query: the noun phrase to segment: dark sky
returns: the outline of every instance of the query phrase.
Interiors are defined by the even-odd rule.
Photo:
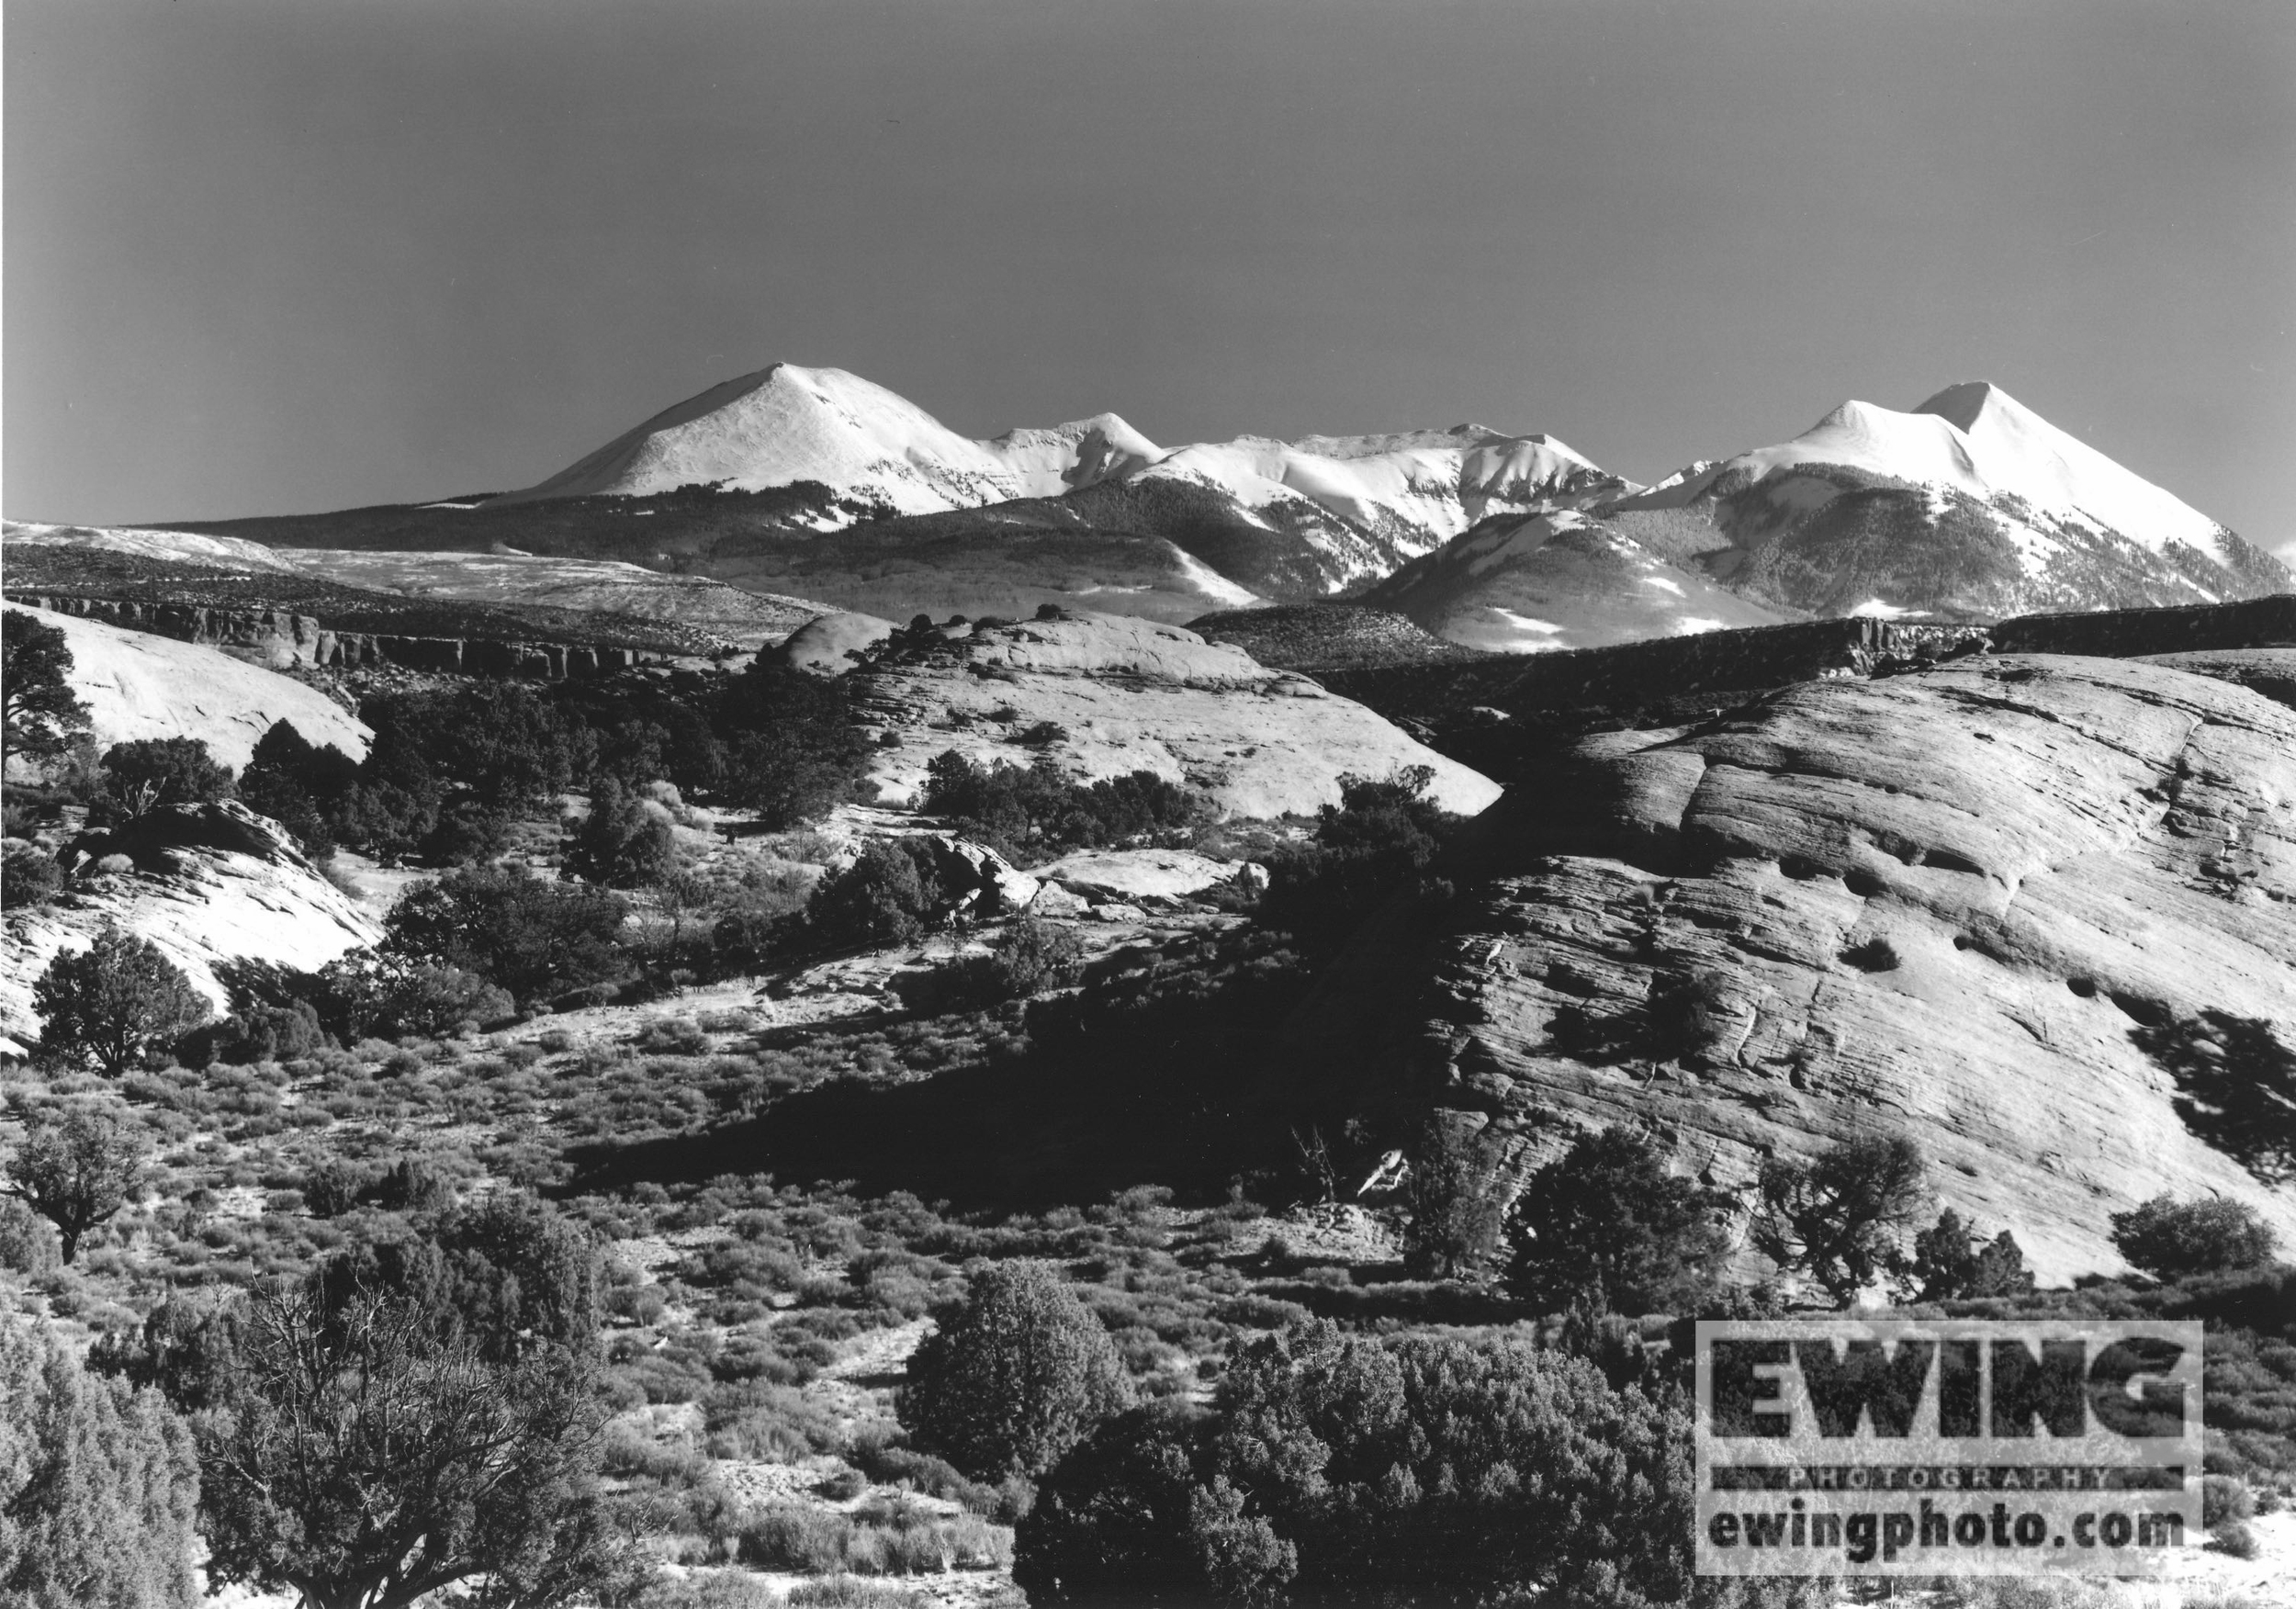
[[[853,369],[974,435],[1114,409],[1159,442],[1479,422],[1552,433],[1636,478],[1799,433],[1845,397],[1906,409],[1951,382],[1982,377],[2268,546],[2296,537],[2280,486],[2296,433],[2296,6],[2097,0],[1601,0],[1451,5],[1434,0],[8,0],[6,7],[5,508],[13,517],[124,521],[298,511],[529,484],[681,397],[779,358]]]

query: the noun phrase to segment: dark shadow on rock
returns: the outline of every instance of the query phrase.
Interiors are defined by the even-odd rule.
[[[2279,1042],[2269,1021],[2208,1008],[2192,1019],[2169,1018],[2131,1029],[2131,1040],[2178,1082],[2174,1108],[2189,1131],[2268,1183],[2296,1178],[2296,1052]]]

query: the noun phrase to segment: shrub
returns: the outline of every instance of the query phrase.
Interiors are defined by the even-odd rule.
[[[850,1576],[838,1575],[794,1583],[782,1602],[788,1609],[928,1609],[931,1602],[921,1592],[856,1579]]]
[[[1500,1250],[1503,1226],[1499,1157],[1494,1148],[1480,1136],[1430,1125],[1414,1156],[1408,1183],[1410,1213],[1406,1249],[1407,1260],[1413,1272],[1428,1278],[1453,1278],[1480,1273]]]
[[[2212,1527],[2209,1545],[2212,1549],[2244,1560],[2254,1559],[2262,1549],[2248,1523],[2239,1519],[2227,1519],[2222,1525]]]
[[[940,1010],[977,1010],[1072,984],[1082,972],[1083,946],[1072,930],[1026,915],[1007,927],[992,942],[988,955],[968,955],[948,965],[933,981],[939,997],[931,1004]]]
[[[952,749],[931,760],[921,806],[926,813],[949,819],[959,833],[1027,859],[1191,830],[1203,818],[1203,802],[1188,789],[1145,770],[1089,783],[1075,782],[1046,758],[1025,769],[1002,762],[984,769]],[[1055,723],[1041,721],[1016,739],[1039,746],[1063,740],[1068,734]]]
[[[1615,1127],[1580,1138],[1562,1157],[1534,1174],[1514,1208],[1515,1248],[1511,1276],[1517,1293],[1545,1311],[1559,1311],[1591,1292],[1613,1311],[1632,1315],[1660,1310],[1678,1311],[1709,1289],[1731,1247],[1719,1220],[1733,1203],[1731,1198],[1670,1174],[1649,1142],[1631,1131]]]
[[[210,1015],[209,1002],[152,943],[107,922],[86,950],[58,953],[33,986],[34,1006],[43,1020],[41,1054],[66,1063],[92,1063],[114,1077],[141,1063]]]
[[[329,963],[310,980],[315,1005],[325,1025],[348,1043],[374,1037],[433,1036],[448,1032],[466,1022],[491,1023],[512,1014],[514,1003],[507,992],[459,966],[424,962],[400,955],[358,949]]]
[[[2225,1198],[2180,1202],[2164,1195],[2110,1218],[2113,1243],[2134,1267],[2161,1279],[2175,1279],[2188,1275],[2257,1266],[2271,1260],[2278,1237],[2249,1206]]]
[[[706,1444],[712,1457],[793,1463],[813,1455],[836,1449],[842,1438],[835,1412],[793,1388],[760,1380],[710,1389],[703,1406]]]
[[[676,871],[679,860],[673,826],[665,808],[610,780],[601,782],[593,791],[590,813],[568,835],[565,869],[572,874],[606,886],[627,889],[659,885]]]
[[[927,920],[944,901],[929,857],[912,853],[899,842],[878,839],[867,844],[850,866],[820,881],[805,907],[808,942],[823,950],[877,948],[913,943],[922,935]]]
[[[2212,1530],[2227,1521],[2244,1521],[2254,1516],[2256,1510],[2254,1498],[2245,1483],[2234,1477],[2207,1473],[2202,1480],[2202,1525]]]
[[[11,839],[0,848],[0,910],[39,906],[50,903],[62,887],[65,878],[56,857],[29,843]]]
[[[994,1266],[972,1279],[964,1299],[940,1315],[939,1327],[914,1352],[898,1407],[903,1425],[967,1474],[993,1480],[1009,1474],[1034,1475],[1051,1467],[1103,1419],[1130,1406],[1132,1390],[1106,1331],[1048,1266],[1026,1262]]]
[[[846,685],[839,680],[812,677],[760,654],[726,691],[719,714],[726,737],[726,791],[734,798],[759,810],[762,824],[771,831],[790,828],[819,816],[849,796],[864,766],[868,748],[852,721]]]
[[[1382,781],[1349,774],[1339,778],[1342,803],[1322,807],[1314,845],[1287,850],[1268,860],[1270,883],[1256,913],[1261,923],[1290,932],[1316,950],[1336,949],[1370,913],[1406,892],[1435,893],[1440,885],[1427,875],[1429,866],[1460,822],[1424,796],[1435,777],[1431,767],[1404,767]]]
[[[443,1176],[420,1160],[409,1156],[392,1164],[362,1190],[362,1196],[386,1210],[422,1215],[440,1210],[454,1203],[454,1188]]]
[[[0,1267],[32,1276],[51,1272],[62,1261],[55,1229],[22,1201],[9,1197],[0,1200]]]
[[[339,1159],[330,1159],[314,1167],[305,1177],[302,1185],[303,1203],[313,1217],[323,1220],[339,1217],[354,1210],[373,1184],[365,1171]]]
[[[1612,1387],[1587,1361],[1514,1337],[1362,1336],[1316,1320],[1255,1342],[1232,1360],[1211,1417],[1168,1406],[1112,1420],[1052,1472],[1019,1530],[1014,1579],[1035,1603],[1116,1603],[1160,1598],[1367,1605],[1391,1602],[1620,1603],[1686,1602],[1694,1585],[1687,1546],[1694,1495],[1680,1449],[1689,1431],[1679,1401]]]
[[[212,1059],[237,1064],[299,1060],[326,1046],[327,1035],[315,1007],[306,1000],[297,999],[281,1007],[253,1001],[210,1032]],[[186,1064],[195,1064],[192,1052],[186,1050]]]
[[[102,763],[107,801],[113,814],[133,817],[157,806],[211,803],[231,796],[234,784],[231,773],[215,759],[203,740],[177,737],[136,740],[113,746],[104,753]]]
[[[626,970],[615,941],[629,907],[620,896],[600,890],[539,882],[523,868],[486,866],[463,869],[409,887],[386,919],[386,949],[392,953],[473,973],[525,1001],[545,993],[619,975]]]

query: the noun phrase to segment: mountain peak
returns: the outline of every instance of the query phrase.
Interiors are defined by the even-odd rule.
[[[1978,419],[1988,411],[2008,412],[2016,416],[2029,416],[2032,412],[1998,386],[1986,379],[1958,383],[1944,388],[1919,405],[1913,411],[1942,418],[1965,433],[1974,429]]]

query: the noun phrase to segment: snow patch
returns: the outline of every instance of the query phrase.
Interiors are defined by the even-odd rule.
[[[1211,600],[1231,607],[1253,607],[1264,602],[1256,594],[1227,579],[1184,550],[1174,549],[1182,577]]]

